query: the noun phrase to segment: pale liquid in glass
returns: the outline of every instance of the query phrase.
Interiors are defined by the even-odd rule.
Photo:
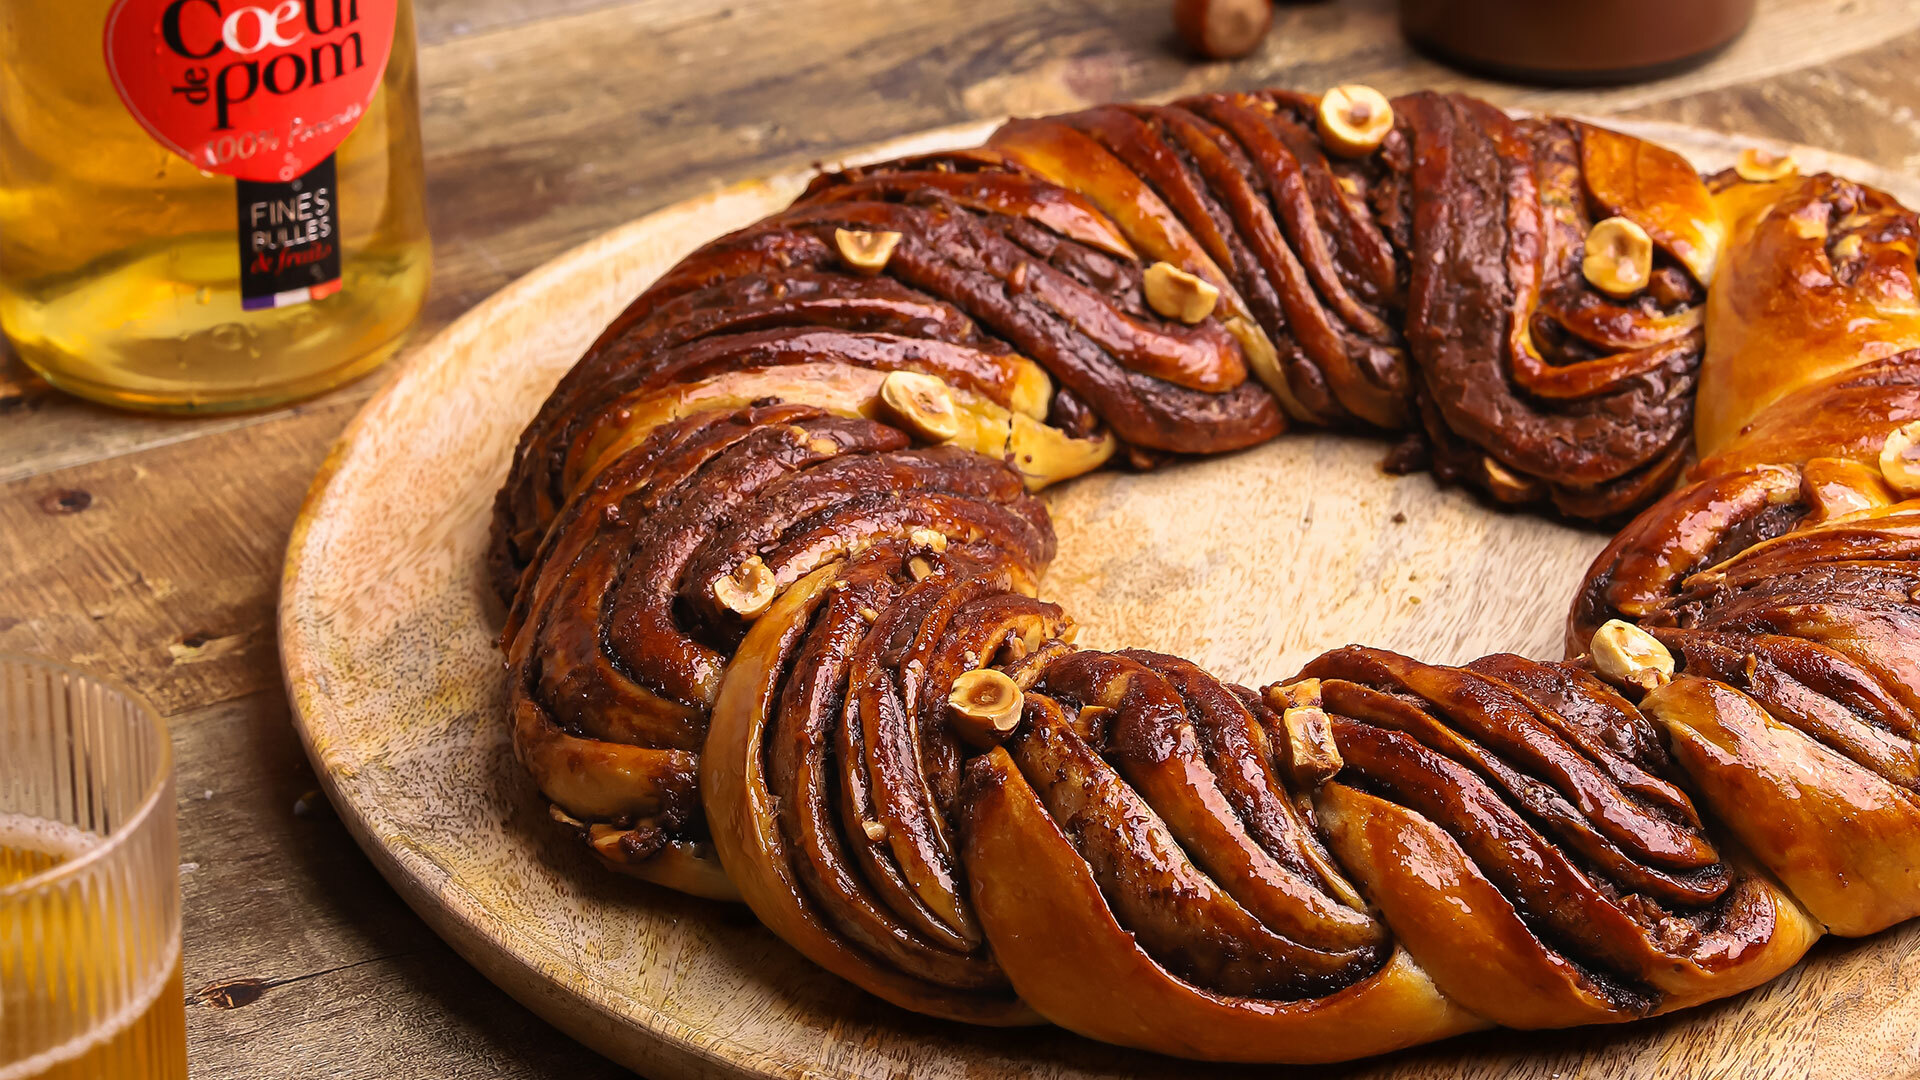
[[[187,1080],[183,976],[179,946],[175,941],[170,966],[151,977],[132,1007],[102,1021],[90,1033],[36,1059],[0,1066],[0,1080]],[[0,890],[79,857],[100,842],[99,837],[59,823],[0,813]],[[46,913],[45,926],[52,930],[41,940],[38,961],[49,966],[68,965],[81,969],[111,967],[115,958],[98,955],[105,946],[97,932],[101,909],[77,904]],[[16,1056],[8,1041],[19,1036],[6,1026],[10,1003],[0,990],[0,1062]],[[0,951],[0,988],[12,984],[6,966],[19,962]]]

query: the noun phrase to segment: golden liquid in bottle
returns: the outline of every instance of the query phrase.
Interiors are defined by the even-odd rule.
[[[336,151],[341,290],[320,300],[247,312],[241,307],[234,178],[204,172],[148,135],[119,98],[101,55],[108,0],[0,0],[0,325],[23,360],[53,385],[88,398],[129,407],[171,411],[224,411],[257,408],[315,394],[368,371],[392,355],[423,302],[429,271],[411,0],[400,0],[389,67],[366,113]]]
[[[84,972],[108,971],[124,966],[116,956],[102,955],[111,937],[100,932],[102,925],[121,921],[110,905],[129,902],[125,897],[97,898],[85,903],[67,892],[35,921],[42,932],[27,960],[0,950],[0,1078],[7,1080],[187,1080],[182,958],[176,940],[169,965],[150,973],[128,972],[141,991],[130,1006],[97,1020],[84,1034],[34,1060],[13,1061],[5,1019],[10,1003],[6,997],[17,981],[9,967],[17,962]],[[83,855],[99,839],[64,825],[0,814],[0,890]]]

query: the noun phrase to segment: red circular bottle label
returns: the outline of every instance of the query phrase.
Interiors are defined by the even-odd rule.
[[[116,89],[129,111],[156,140],[204,170],[256,181],[287,181],[302,175],[331,153],[364,115],[385,73],[395,33],[397,0],[118,0],[107,14],[104,37],[105,62]]]

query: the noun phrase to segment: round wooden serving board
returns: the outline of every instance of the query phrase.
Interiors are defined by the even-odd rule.
[[[488,977],[571,1035],[649,1076],[1140,1077],[1223,1071],[1096,1044],[1054,1029],[999,1031],[933,1021],[884,1005],[819,970],[759,926],[745,907],[701,901],[607,874],[558,831],[508,745],[502,664],[493,644],[502,613],[484,585],[481,558],[491,503],[522,425],[601,328],[648,283],[694,246],[786,205],[806,180],[798,173],[727,189],[641,218],[544,266],[478,306],[417,353],[345,431],[317,476],[289,543],[280,613],[281,651],[296,724],[329,796],[363,848],[414,909]],[[1078,618],[1086,646],[1143,646],[1191,657],[1225,678],[1257,683],[1289,675],[1316,652],[1356,640],[1447,663],[1501,650],[1556,657],[1571,589],[1606,537],[1526,516],[1498,513],[1465,493],[1380,473],[1381,442],[1306,431],[1240,454],[1135,475],[1115,472],[1079,479],[1049,494],[1061,550],[1043,589]],[[1623,1027],[1552,1033],[1491,1032],[1321,1073],[1365,1077],[1880,1077],[1920,1073],[1920,923],[1859,942],[1824,941],[1796,971],[1732,1001]],[[1747,141],[1676,126],[1614,123],[1719,168]],[[1920,206],[1920,185],[1853,160],[1795,147],[1803,168],[1852,174]],[[919,135],[860,156],[875,158],[981,141],[991,124]]]

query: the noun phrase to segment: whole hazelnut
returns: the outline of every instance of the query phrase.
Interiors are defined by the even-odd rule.
[[[1174,0],[1173,15],[1176,30],[1188,49],[1199,56],[1209,59],[1233,59],[1243,57],[1254,51],[1266,36],[1272,21],[1272,0]]]

